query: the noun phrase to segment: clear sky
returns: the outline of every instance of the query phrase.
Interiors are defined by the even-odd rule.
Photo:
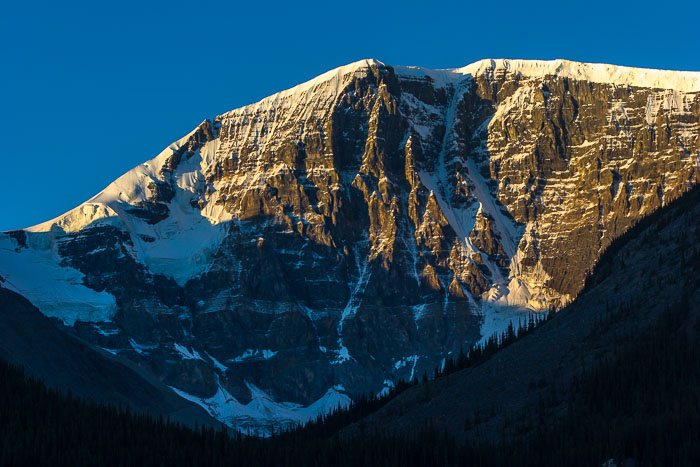
[[[418,65],[433,68],[459,67],[483,58],[566,59],[665,69],[700,70],[700,7],[697,2],[622,2],[616,1],[516,2],[366,1],[332,2],[212,1],[112,2],[30,1],[4,1],[0,18],[0,158],[3,176],[0,185],[0,230],[22,228],[53,218],[85,201],[129,169],[157,155],[167,145],[189,132],[202,120],[255,101],[340,65],[370,57],[395,65]]]

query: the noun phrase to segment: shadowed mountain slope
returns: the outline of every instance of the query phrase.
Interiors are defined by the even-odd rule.
[[[97,402],[131,407],[133,411],[161,415],[191,425],[195,424],[215,426],[221,425],[200,407],[178,397],[154,377],[60,329],[60,325],[47,318],[25,299],[12,291],[0,287],[0,358],[10,363],[23,367],[25,373],[42,380],[47,386],[63,392],[69,391],[75,396]]]

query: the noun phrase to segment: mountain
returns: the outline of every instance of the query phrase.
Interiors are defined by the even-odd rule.
[[[651,70],[564,61],[484,60],[459,69],[443,70],[388,66],[375,60],[364,60],[331,71],[301,85],[204,122],[154,158],[128,172],[81,206],[44,224],[0,235],[0,274],[3,286],[24,296],[45,315],[60,322],[62,330],[147,373],[228,425],[269,434],[272,427],[302,423],[363,393],[386,391],[400,379],[412,379],[527,313],[562,308],[578,295],[602,251],[638,220],[674,200],[698,183],[700,150],[700,73]]]

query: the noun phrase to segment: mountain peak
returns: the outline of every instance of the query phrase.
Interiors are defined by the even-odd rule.
[[[373,66],[387,66],[383,63],[375,59],[364,59],[334,68],[305,82],[266,97],[259,101],[240,108],[229,111],[220,116],[221,117],[234,114],[238,111],[252,109],[268,108],[273,105],[276,105],[287,100],[298,102],[300,101],[293,96],[300,96],[317,87],[325,87],[331,95],[336,95],[349,81],[354,74],[362,70],[368,70]]]

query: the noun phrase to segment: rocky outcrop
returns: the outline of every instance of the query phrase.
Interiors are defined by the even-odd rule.
[[[62,265],[82,272],[87,288],[113,296],[118,310],[108,324],[79,319],[70,331],[160,376],[164,382],[199,402],[228,423],[254,423],[261,390],[271,399],[307,405],[328,395],[329,388],[353,396],[431,371],[443,358],[498,328],[484,327],[489,314],[560,308],[575,296],[602,250],[636,220],[674,199],[698,182],[700,94],[684,80],[675,88],[649,86],[649,74],[613,69],[607,82],[583,63],[483,61],[460,70],[440,71],[386,66],[378,61],[364,61],[334,70],[312,81],[205,122],[154,159],[128,173],[83,206],[56,220],[28,230],[22,244],[13,232],[12,249],[44,251]],[[274,424],[299,421],[275,406]],[[213,400],[226,393],[237,401],[226,411]],[[16,286],[32,300],[30,287]]]

